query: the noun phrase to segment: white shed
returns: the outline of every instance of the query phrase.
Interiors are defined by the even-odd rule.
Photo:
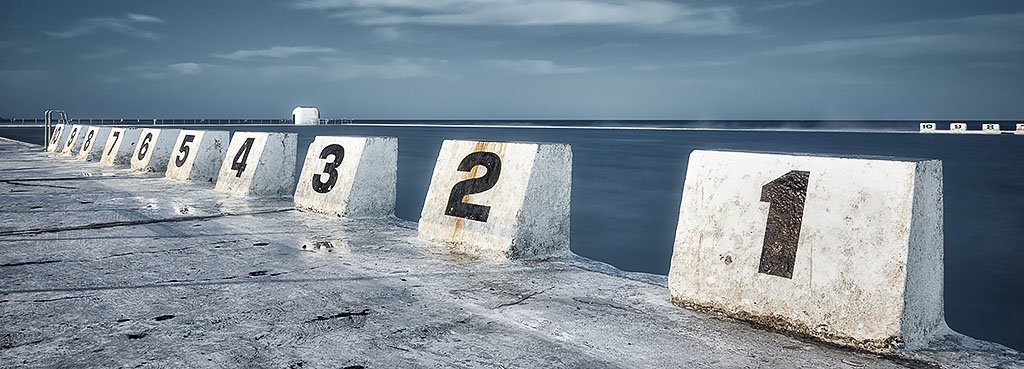
[[[292,110],[294,124],[299,125],[317,125],[320,121],[320,116],[319,111],[317,108],[310,106],[299,106]]]

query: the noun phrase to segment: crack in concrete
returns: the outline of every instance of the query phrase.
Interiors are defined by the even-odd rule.
[[[16,266],[35,265],[61,262],[64,260],[43,260],[41,261],[36,261],[18,262],[12,263],[0,264],[0,267],[12,267]]]
[[[342,318],[346,318],[356,316],[366,316],[370,314],[370,309],[364,309],[359,312],[342,312],[337,314],[326,316],[319,316],[319,315],[315,318],[304,322],[306,323],[310,323],[335,319]]]
[[[502,303],[495,306],[491,309],[496,309],[509,306],[518,305],[523,303],[529,299],[535,296],[548,291],[555,287],[549,287],[543,290],[535,291],[531,292],[522,296],[515,301],[507,303]]]
[[[263,211],[240,213],[223,213],[210,215],[196,216],[186,216],[175,218],[155,219],[128,221],[123,221],[96,223],[77,226],[53,228],[43,228],[19,230],[0,232],[0,236],[29,235],[34,235],[69,231],[86,230],[94,230],[118,227],[180,222],[202,220],[233,216],[257,215],[274,213],[292,211],[292,208]]]
[[[42,187],[64,189],[70,189],[77,190],[77,187],[65,186],[55,185],[41,184],[37,184],[21,183],[20,181],[10,180],[0,180],[0,182],[18,186],[35,187]]]

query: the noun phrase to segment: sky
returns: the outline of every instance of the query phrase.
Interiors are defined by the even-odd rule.
[[[734,119],[770,120],[907,119],[1024,119],[1024,1],[844,0],[381,0],[186,0],[164,1],[126,0],[0,0],[0,117],[41,117],[46,108],[64,108],[74,118],[287,118],[295,105],[317,105],[323,117],[367,119]]]

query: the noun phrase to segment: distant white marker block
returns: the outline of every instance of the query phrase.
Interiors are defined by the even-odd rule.
[[[1016,128],[1014,132],[1015,134],[1024,135],[1024,124],[1016,124]]]
[[[217,177],[219,169],[226,154],[230,136],[227,131],[211,131],[181,130],[173,146],[173,151],[167,164],[166,178],[184,181],[207,182],[213,182]]]
[[[292,194],[296,156],[297,134],[291,133],[235,132],[221,166],[215,190],[235,195],[250,196],[286,196]]]
[[[154,172],[161,173],[166,172],[167,164],[174,146],[175,141],[180,130],[176,129],[151,129],[147,128],[142,130],[138,142],[135,146],[130,162],[131,171],[136,172]]]
[[[924,133],[935,133],[936,131],[936,123],[925,122],[924,123],[920,123],[919,128],[919,132]]]
[[[82,139],[85,135],[85,131],[81,125],[72,125],[68,135],[61,150],[61,156],[72,156],[76,154],[81,145]]]
[[[950,125],[949,132],[954,133],[967,133],[967,124],[965,123],[951,123]]]
[[[987,123],[982,125],[982,133],[987,134],[1001,134],[1001,132],[1000,125],[996,123]]]
[[[121,165],[130,164],[132,155],[141,135],[142,128],[111,128],[104,145],[103,154],[100,161],[101,164],[114,165]]]
[[[902,345],[909,349],[922,347],[931,333],[945,326],[943,312],[943,211],[941,162],[936,160],[851,158],[711,151],[694,151],[689,158],[669,278],[669,292],[674,303],[696,309],[713,311],[841,344],[887,353]]]
[[[442,144],[419,222],[418,238],[445,244],[459,252],[477,255],[504,258],[530,258],[567,254],[569,249],[570,222],[569,218],[572,156],[570,146],[562,144],[487,142],[447,140]]]
[[[397,166],[398,147],[396,137],[345,137],[319,136],[310,144],[294,195],[295,208],[336,216],[355,218],[385,217],[394,214],[396,194]]]
[[[90,161],[99,161],[102,157],[104,146],[110,131],[110,127],[92,126],[88,126],[81,149],[76,158],[77,160]]]
[[[63,124],[56,124],[51,132],[50,140],[47,144],[46,151],[51,153],[56,152],[58,153],[62,151],[63,146],[70,134],[69,125]]]

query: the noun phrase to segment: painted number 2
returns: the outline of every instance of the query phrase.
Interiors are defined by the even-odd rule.
[[[333,160],[326,163],[322,174],[315,174],[312,179],[312,187],[315,192],[323,194],[331,191],[336,184],[339,174],[337,169],[341,164],[343,160],[345,151],[341,145],[335,144],[331,144],[324,148],[319,155],[319,159],[326,159],[333,155]],[[326,181],[321,180],[324,173],[328,176]]]
[[[142,161],[146,156],[149,150],[150,143],[153,139],[153,135],[151,132],[146,134],[146,135],[141,142],[137,158]]]
[[[476,221],[486,222],[488,218],[490,207],[481,205],[464,202],[465,196],[486,191],[494,187],[499,178],[501,170],[501,159],[497,154],[490,152],[473,152],[465,157],[458,166],[458,171],[477,173],[472,170],[479,166],[486,168],[486,172],[483,176],[469,179],[456,183],[451,192],[446,206],[445,215],[459,217]]]
[[[792,278],[808,187],[810,172],[794,170],[762,186],[760,201],[770,203],[758,272],[790,279]]]
[[[179,148],[179,155],[177,155],[175,159],[175,163],[176,167],[182,167],[185,163],[188,157],[190,149],[188,144],[194,141],[196,135],[185,135]]]
[[[236,171],[236,177],[241,177],[242,174],[247,166],[246,163],[253,144],[255,139],[251,137],[250,138],[246,138],[239,150],[234,157],[230,169]]]

